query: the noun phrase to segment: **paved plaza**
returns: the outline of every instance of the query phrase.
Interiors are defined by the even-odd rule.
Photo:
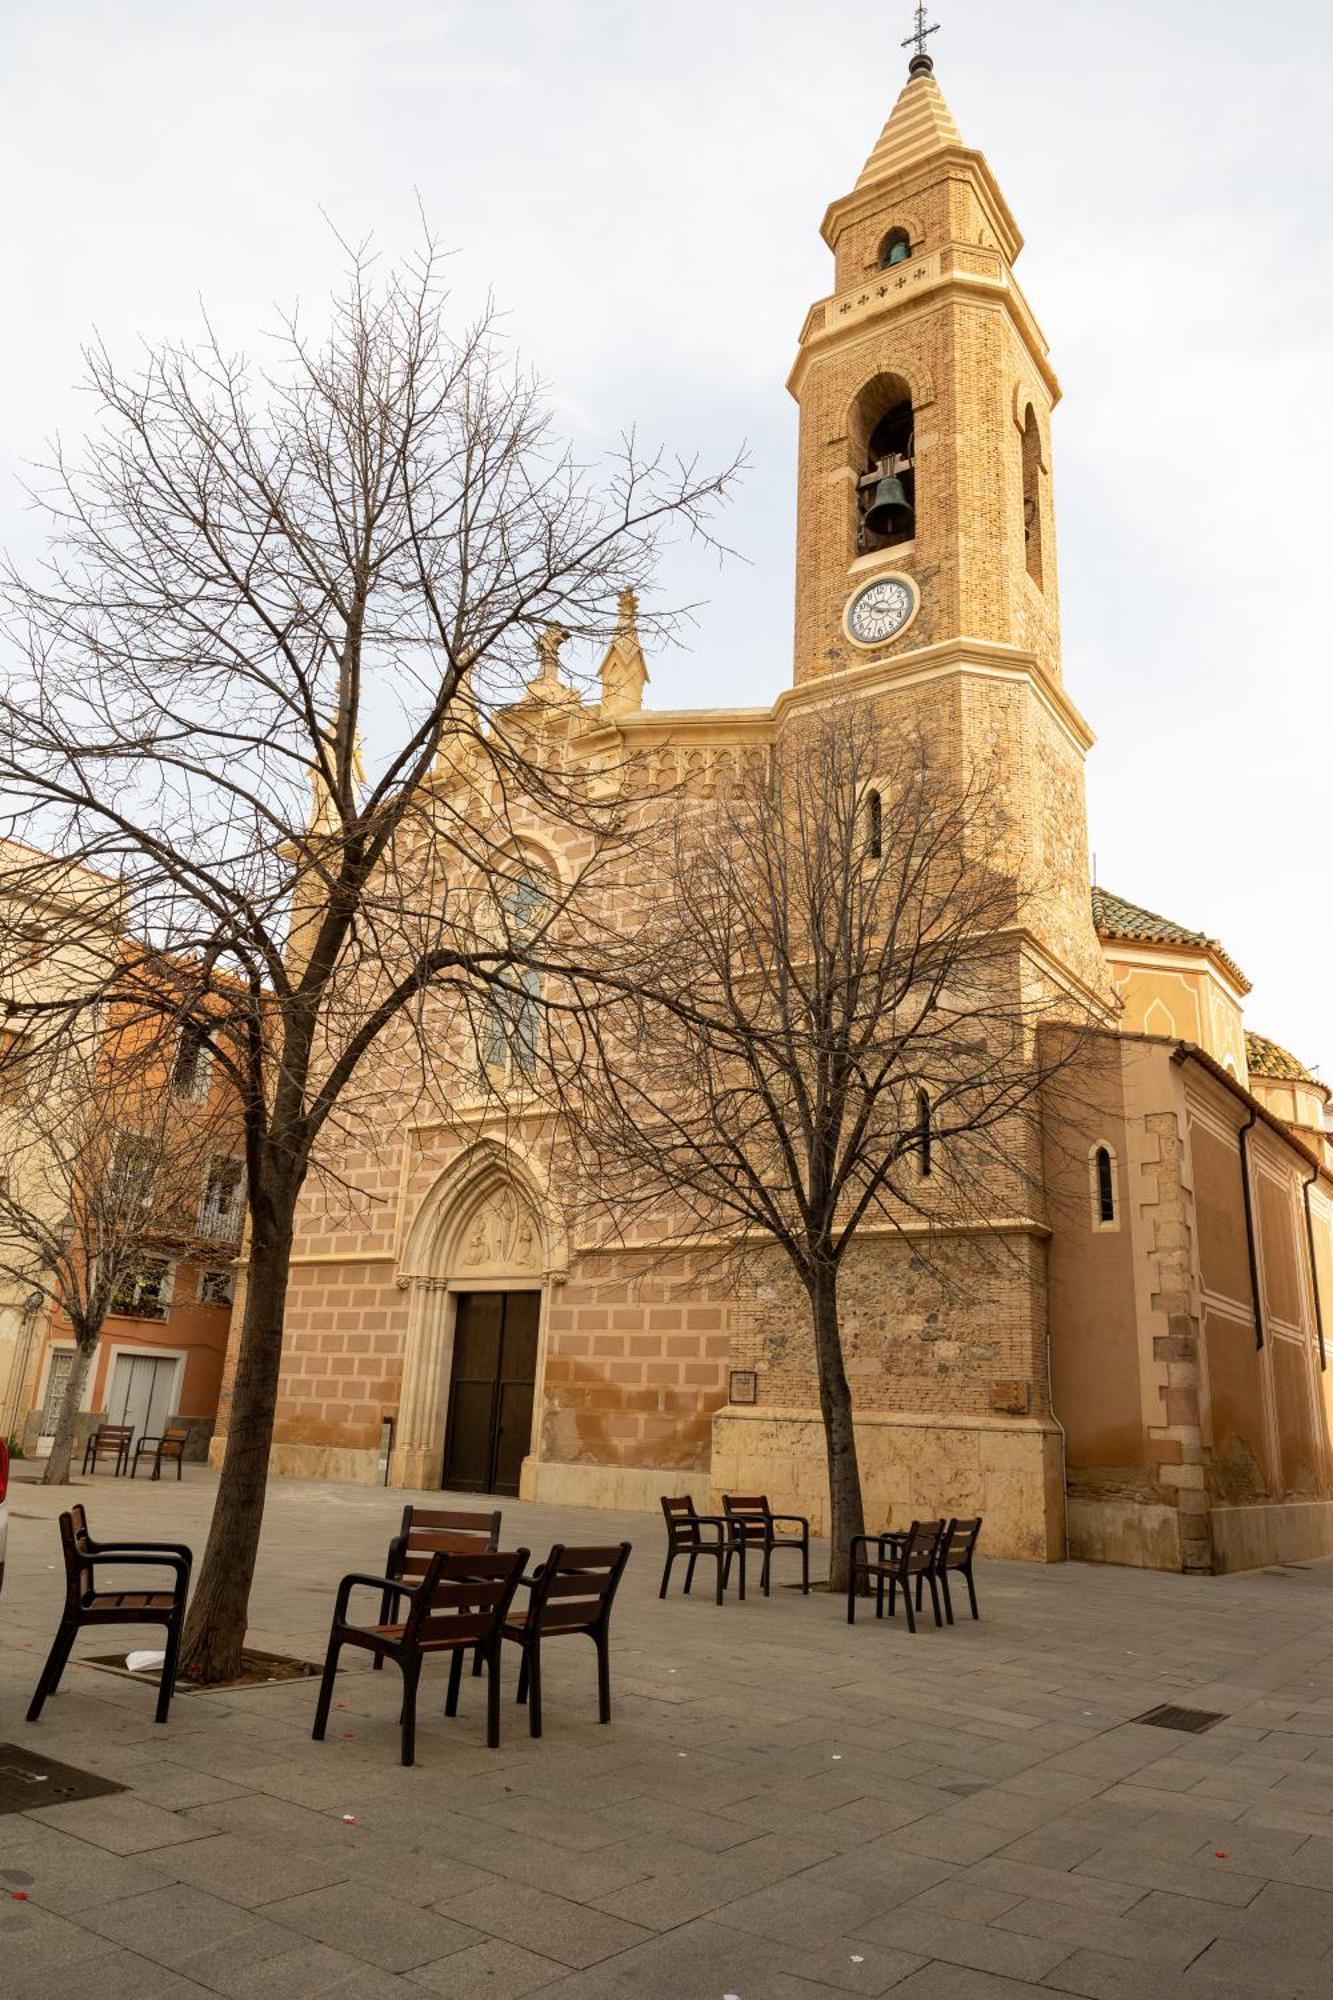
[[[125,1784],[121,1794],[0,1818],[0,1991],[6,2000],[180,2000],[205,1994],[276,2000],[577,1996],[577,2000],[815,2000],[830,1993],[972,2000],[1055,1992],[1127,2000],[1328,1994],[1333,1988],[1333,1563],[1212,1580],[1073,1566],[978,1565],[981,1624],[847,1627],[838,1602],[778,1587],[770,1601],[657,1600],[662,1534],[658,1519],[505,1504],[505,1545],[631,1538],[636,1546],[613,1622],[613,1725],[597,1726],[592,1648],[581,1640],[552,1643],[546,1656],[546,1735],[536,1744],[507,1698],[500,1751],[485,1750],[482,1683],[465,1680],[460,1717],[446,1721],[439,1663],[423,1679],[416,1768],[397,1765],[397,1675],[349,1657],[325,1744],[312,1744],[313,1681],[178,1699],[167,1728],[153,1726],[151,1689],[75,1666],[36,1728],[21,1719],[59,1611],[56,1514],[69,1497],[17,1481],[0,1621],[0,1736]],[[404,1495],[373,1489],[285,1482],[272,1487],[254,1610],[253,1643],[320,1659],[335,1582],[345,1569],[379,1571]],[[183,1485],[81,1481],[94,1534],[204,1539],[214,1477],[193,1467]],[[1162,1703],[1223,1712],[1228,1719],[1198,1737],[1133,1721]],[[82,1635],[81,1654],[109,1651],[106,1631]]]

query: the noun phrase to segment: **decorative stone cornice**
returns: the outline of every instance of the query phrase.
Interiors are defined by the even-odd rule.
[[[1061,397],[1059,381],[1049,359],[1045,337],[1002,253],[972,245],[949,244],[892,269],[869,274],[862,282],[812,305],[801,332],[799,353],[787,380],[787,388],[796,397],[809,366],[828,348],[861,335],[882,343],[882,321],[891,315],[906,321],[927,308],[935,311],[943,298],[985,303],[1009,312],[1031,360],[1055,404]]]

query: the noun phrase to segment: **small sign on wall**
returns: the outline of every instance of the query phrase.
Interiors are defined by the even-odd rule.
[[[733,1404],[753,1405],[757,1403],[757,1373],[752,1370],[732,1370],[729,1379],[729,1401]]]

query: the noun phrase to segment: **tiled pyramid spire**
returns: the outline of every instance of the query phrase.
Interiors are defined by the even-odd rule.
[[[964,145],[962,137],[936,80],[928,58],[922,57],[912,63],[912,72],[856,184],[858,191],[916,166],[945,149]]]

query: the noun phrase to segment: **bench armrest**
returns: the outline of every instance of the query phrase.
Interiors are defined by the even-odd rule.
[[[141,1550],[121,1550],[113,1547],[99,1550],[90,1560],[94,1568],[100,1565],[170,1567],[174,1569],[182,1585],[187,1585],[191,1576],[192,1561],[188,1554],[163,1550],[150,1553]]]
[[[692,1546],[703,1546],[705,1542],[705,1531],[711,1531],[715,1545],[722,1545],[724,1541],[724,1524],[720,1517],[695,1517],[690,1521],[672,1528],[671,1538],[673,1546],[686,1551]],[[727,1532],[725,1539],[732,1539]]]
[[[420,1587],[416,1584],[407,1584],[395,1578],[361,1573],[349,1573],[341,1579],[336,1598],[334,1616],[335,1622],[344,1622],[351,1593],[356,1587],[364,1587],[376,1590],[382,1594],[391,1594],[398,1598],[412,1598]]]
[[[850,1558],[854,1561],[856,1548],[860,1546],[867,1547],[874,1543],[878,1551],[878,1559],[883,1562],[885,1546],[904,1539],[894,1531],[887,1531],[877,1534],[865,1534],[853,1537],[849,1547]]]
[[[172,1542],[142,1541],[109,1544],[96,1542],[89,1538],[86,1545],[88,1555],[95,1560],[107,1559],[128,1560],[137,1558],[152,1559],[167,1556],[182,1557],[188,1564],[193,1562],[193,1551],[189,1546]]]

